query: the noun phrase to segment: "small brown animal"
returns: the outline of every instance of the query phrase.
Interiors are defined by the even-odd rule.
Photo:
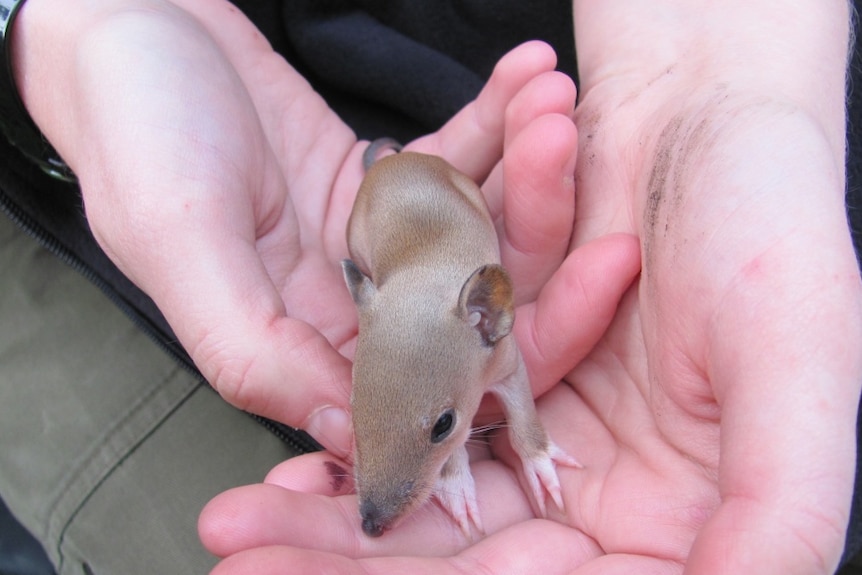
[[[580,463],[553,444],[537,417],[526,370],[514,337],[509,337],[514,321],[513,287],[507,272],[501,267],[497,236],[481,192],[474,182],[437,156],[406,152],[374,160],[381,148],[396,146],[386,139],[370,145],[364,157],[367,174],[359,190],[348,225],[347,237],[351,259],[343,262],[344,276],[359,313],[359,333],[353,368],[352,408],[355,439],[355,476],[363,531],[377,537],[434,495],[469,537],[472,523],[483,531],[465,444],[482,397],[488,390],[498,398],[508,421],[512,445],[522,460],[524,473],[541,513],[545,513],[543,485],[561,510],[563,503],[554,462],[579,467]]]

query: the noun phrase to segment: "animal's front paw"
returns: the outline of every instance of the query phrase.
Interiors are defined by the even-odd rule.
[[[547,512],[543,487],[551,497],[559,509],[563,511],[564,507],[559,480],[555,464],[561,464],[569,467],[582,468],[583,466],[578,460],[564,451],[548,438],[548,445],[547,449],[534,456],[522,458],[524,474],[530,490],[542,516],[546,516]]]
[[[434,495],[441,505],[457,523],[467,538],[472,539],[472,532],[471,523],[480,533],[484,533],[477,502],[475,483],[469,465],[469,458],[465,449],[461,448],[454,453],[446,464],[434,488]]]

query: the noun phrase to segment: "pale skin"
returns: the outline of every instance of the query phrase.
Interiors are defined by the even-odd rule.
[[[352,513],[353,497],[335,492],[318,454],[275,467],[262,485],[237,489],[214,500],[201,518],[201,534],[211,550],[226,557],[215,573],[329,572],[334,573],[692,573],[833,573],[840,557],[852,490],[856,410],[862,378],[859,276],[846,227],[843,204],[843,95],[849,20],[846,2],[665,2],[586,1],[574,3],[582,92],[576,120],[580,132],[574,246],[610,231],[628,231],[640,237],[644,271],[639,283],[626,294],[611,326],[594,350],[538,402],[549,433],[585,463],[587,469],[561,471],[567,513],[553,521],[536,520],[510,467],[514,463],[504,440],[493,445],[494,460],[473,465],[488,538],[467,542],[437,509],[429,508],[401,529],[373,541],[362,536]],[[290,519],[291,514],[317,517],[313,534]]]
[[[28,0],[16,59],[24,98],[33,116],[81,177],[88,214],[102,244],[120,266],[155,298],[204,373],[228,401],[313,431],[335,452],[298,458],[274,468],[263,484],[239,488],[216,498],[200,517],[201,538],[223,561],[214,572],[469,573],[832,573],[840,555],[852,488],[855,414],[862,374],[859,278],[843,212],[843,88],[848,16],[844,1],[726,2],[592,0],[574,3],[582,86],[575,130],[567,114],[574,103],[573,87],[551,71],[554,57],[537,44],[514,54],[472,108],[412,148],[439,153],[480,182],[501,222],[503,259],[522,286],[516,331],[549,434],[587,468],[560,472],[567,514],[538,521],[518,481],[506,440],[497,441],[473,464],[486,538],[469,542],[440,509],[430,505],[386,536],[373,540],[362,535],[349,482],[339,486],[322,463],[346,454],[346,417],[322,408],[347,406],[349,342],[355,325],[343,322],[351,303],[333,263],[343,250],[343,226],[358,179],[361,149],[351,133],[238,16],[220,3],[183,1],[185,13],[155,10],[111,19],[125,7],[109,2],[50,20],[50,0]],[[124,54],[141,28],[165,39]],[[573,173],[577,200],[571,255],[563,261],[571,233]],[[53,43],[27,42],[27,29],[52,34]],[[155,47],[167,54],[195,54],[194,64],[153,54]],[[642,256],[643,275],[614,306],[637,270]],[[137,127],[131,134],[113,129],[121,119]],[[326,306],[308,307],[327,285]],[[313,530],[295,518],[314,516]]]
[[[307,430],[333,453],[347,457],[352,446],[348,404],[357,313],[343,281],[339,261],[347,256],[345,226],[362,173],[360,158],[365,146],[232,5],[208,0],[83,2],[57,9],[55,0],[32,0],[22,8],[13,39],[14,67],[20,92],[31,115],[79,177],[88,218],[97,240],[117,265],[155,300],[200,370],[226,400],[239,407]],[[504,60],[485,92],[440,131],[411,144],[410,149],[439,154],[484,186],[504,233],[502,250],[540,254],[511,271],[535,281],[519,298],[526,315],[534,313],[537,292],[566,256],[573,211],[573,85],[553,70],[555,57],[545,45],[531,44]],[[532,322],[540,332],[524,344],[524,353],[548,369],[538,382],[548,387],[566,372],[570,352],[584,356],[612,317],[616,302],[639,268],[634,238],[618,235],[595,243],[580,253],[586,265],[565,268],[556,281],[583,285],[582,298],[557,310],[547,306]],[[527,177],[506,188],[506,199],[517,208],[503,211],[502,165],[503,144],[530,148],[535,119],[558,126],[556,140],[536,172],[514,167]],[[554,323],[560,313],[587,319],[576,328],[582,336],[549,352],[544,348],[572,328]],[[553,98],[536,98],[546,85],[557,90]],[[538,230],[524,214],[541,215],[543,226]]]

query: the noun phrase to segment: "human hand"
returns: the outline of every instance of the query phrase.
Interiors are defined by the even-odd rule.
[[[132,2],[83,3],[53,11],[52,0],[32,0],[22,9],[15,39],[16,69],[22,96],[33,116],[80,178],[88,219],[98,241],[116,264],[154,299],[202,373],[227,400],[241,408],[303,428],[340,456],[350,448],[348,404],[350,376],[350,343],[356,331],[355,308],[344,285],[338,263],[347,253],[343,229],[362,174],[356,137],[231,4],[198,0],[148,3],[145,11]],[[529,81],[549,86],[562,97],[546,98],[545,122],[570,124],[574,92],[560,83],[561,76],[551,72],[556,61],[548,48],[533,43],[505,58],[483,94],[441,130],[410,147],[440,154],[476,180],[484,181],[500,157],[505,132],[512,139],[526,118],[513,105],[507,122],[503,111]],[[516,201],[526,187],[545,187],[543,201],[504,211],[498,167],[485,187],[500,223],[506,260],[517,260],[517,250],[537,250],[547,255],[527,271],[538,280],[548,277],[564,257],[572,222],[571,182],[547,176],[571,171],[566,139],[574,138],[571,127],[539,162],[550,170],[508,193]],[[508,216],[534,208],[555,214],[541,227],[526,226]],[[606,323],[617,295],[610,289],[606,307],[593,316]],[[536,298],[528,292],[519,298],[528,302]],[[523,275],[515,261],[512,274]]]
[[[852,488],[856,409],[862,376],[859,278],[843,212],[843,69],[847,16],[844,4],[794,3],[794,26],[776,22],[760,2],[714,8],[674,2],[638,9],[607,2],[575,4],[583,91],[577,119],[580,130],[576,246],[612,231],[636,232],[642,241],[644,271],[640,284],[625,296],[613,324],[589,356],[537,404],[551,437],[585,463],[585,470],[560,470],[567,514],[537,521],[513,473],[512,456],[505,439],[493,442],[495,460],[474,463],[480,509],[489,537],[469,542],[439,508],[429,505],[382,538],[362,536],[349,477],[340,475],[328,454],[317,454],[285,462],[270,473],[264,484],[235,489],[214,500],[201,516],[201,535],[211,551],[225,558],[215,573],[331,572],[336,573],[668,573],[832,573],[840,555]],[[765,38],[805,47],[805,58],[792,60],[818,90],[801,90],[775,51],[763,49]],[[643,67],[635,51],[643,51],[642,31],[656,35]],[[313,527],[295,518],[315,516]]]
[[[675,38],[658,35],[646,66],[636,71],[621,65],[632,46],[615,49],[610,38],[591,37],[589,30],[608,29],[616,7],[576,4],[576,20],[587,22],[582,56],[595,64],[584,71],[584,96],[577,116],[588,164],[580,172],[576,245],[610,229],[635,229],[642,240],[643,273],[638,293],[627,298],[613,329],[588,360],[568,379],[620,444],[603,482],[603,510],[588,521],[605,551],[625,554],[648,548],[647,556],[681,562],[687,573],[833,573],[842,550],[854,479],[856,409],[859,403],[862,306],[859,275],[844,212],[844,75],[849,17],[844,3],[797,2],[786,8],[795,25],[746,28],[744,22],[768,22],[772,10],[763,3],[743,3],[702,14],[702,7],[670,1],[671,21],[706,21]],[[649,530],[653,546],[635,537],[617,547],[604,543],[622,524],[611,525],[637,505],[666,529]],[[667,45],[703,47],[709,56],[668,58]],[[805,47],[807,57],[793,60],[783,48],[789,44]],[[610,495],[626,484],[631,473],[641,476],[638,488]],[[792,75],[805,75],[817,89],[800,90]],[[584,387],[600,372],[608,385]],[[773,39],[772,49],[763,51],[763,36]],[[640,15],[649,20],[657,12],[646,8]],[[639,415],[622,416],[625,409],[636,409]],[[742,52],[752,56],[743,63],[736,56]]]
[[[345,449],[347,417],[337,408],[346,404],[349,364],[334,349],[349,336],[349,301],[337,287],[340,279],[328,263],[334,230],[327,228],[327,203],[339,172],[356,143],[353,135],[290,67],[276,56],[263,38],[235,8],[224,2],[145,2],[86,3],[57,10],[50,0],[38,0],[23,7],[16,34],[17,73],[21,93],[32,115],[79,177],[88,220],[96,239],[119,268],[154,300],[204,376],[231,404],[308,430],[336,451]]]
[[[319,453],[292,459],[274,470],[263,485],[238,488],[214,500],[203,514],[200,522],[203,541],[216,553],[228,555],[245,548],[284,542],[292,536],[302,537],[289,542],[295,545],[327,546],[326,533],[330,528],[343,535],[360,524],[355,496],[334,497],[352,492],[352,484],[346,463],[328,454]],[[579,248],[570,254],[539,291],[536,301],[519,306],[515,331],[536,392],[540,392],[559,380],[563,373],[588,352],[594,342],[605,330],[610,315],[596,315],[596,310],[607,309],[612,315],[614,308],[602,305],[590,311],[587,299],[608,290],[619,296],[640,269],[634,236],[618,234],[602,237]],[[548,176],[534,150],[554,151],[548,143],[560,139],[561,133],[575,136],[568,118],[560,114],[549,116],[536,113],[547,110],[547,104],[538,94],[546,95],[554,91],[541,78],[536,85],[528,85],[512,102],[506,128],[525,126],[508,145],[502,168],[506,175],[506,200],[523,188],[529,189],[523,201],[542,202],[534,186],[528,186],[533,178],[555,179],[571,190],[571,162],[551,161],[554,176]],[[426,544],[438,552],[446,545],[463,544],[462,537],[452,537],[446,528],[427,539],[424,532],[429,515],[439,528],[456,525],[442,511],[427,505],[383,538],[408,544],[399,550],[427,554]],[[480,484],[488,477],[497,482],[491,490],[505,488],[513,498],[514,510],[531,514],[529,505],[508,466],[495,462],[484,461],[489,466],[478,470],[476,476]],[[264,567],[259,561],[269,554],[261,549],[259,554],[255,552],[226,561],[221,568],[228,572],[256,572],[260,569],[284,570],[286,565],[277,560]],[[309,529],[307,524],[289,520],[303,514],[303,509],[312,510],[316,517],[332,521],[321,526],[321,532]],[[564,137],[565,145],[559,150],[574,161],[577,141],[574,137]],[[528,124],[514,120],[513,116],[529,110],[535,115]],[[296,566],[296,570],[315,572],[323,567],[306,563]],[[570,100],[561,110],[570,109],[574,96],[569,83],[566,91]],[[490,511],[499,524],[501,506]],[[321,509],[316,506],[337,501],[337,506]],[[323,494],[327,496],[316,501],[309,493]],[[517,260],[506,265],[517,269]]]

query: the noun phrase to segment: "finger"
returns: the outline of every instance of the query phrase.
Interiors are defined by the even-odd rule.
[[[562,115],[572,121],[577,94],[574,84],[570,78],[564,74],[555,71],[542,73],[528,82],[512,100],[506,110],[505,127],[505,157],[509,154],[511,142],[520,136],[523,131],[535,120],[547,115]],[[483,184],[483,191],[493,218],[497,218],[502,212],[504,187],[502,165],[498,164]],[[544,151],[546,144],[542,141],[534,143],[538,152]],[[563,129],[568,132],[568,127]]]
[[[188,265],[185,274],[164,276],[172,284],[185,286],[188,291],[166,293],[158,299],[167,318],[207,379],[223,398],[237,407],[305,430],[328,449],[344,457],[351,449],[350,417],[347,413],[351,375],[351,365],[317,329],[300,320],[287,317],[278,294],[262,266],[249,266],[241,259],[225,258],[215,263],[220,269],[204,269],[198,265]],[[200,296],[200,300],[194,303],[186,301],[188,293]],[[245,262],[253,261],[257,254],[249,248]],[[224,269],[234,270],[233,274],[219,273]],[[225,257],[229,251],[223,250],[219,254]]]
[[[301,320],[287,317],[285,305],[253,240],[255,233],[251,208],[233,195],[212,190],[202,196],[192,185],[187,188],[177,185],[171,194],[158,200],[158,206],[151,209],[141,197],[130,205],[106,209],[105,202],[92,202],[90,212],[93,228],[125,273],[152,297],[206,379],[228,401],[239,408],[307,430],[326,447],[344,456],[350,449],[350,429],[347,411],[351,366],[316,328]],[[299,256],[290,251],[298,249],[289,237],[285,239],[285,261],[295,261]],[[141,218],[142,213],[158,213],[152,218]]]
[[[586,355],[604,333],[614,316],[620,299],[640,270],[640,252],[637,237],[623,234],[612,234],[593,241],[572,252],[542,290],[536,302],[518,308],[514,331],[527,367],[534,396],[539,396],[556,383]]]
[[[523,523],[496,536],[485,539],[454,557],[373,557],[365,559],[352,559],[338,554],[294,547],[272,547],[251,550],[234,555],[221,562],[212,573],[216,575],[307,573],[329,573],[342,575],[425,574],[452,574],[475,573],[518,575],[531,575],[538,572],[547,575],[563,575],[601,552],[598,546],[588,538],[576,531],[555,523],[541,520],[534,520]]]
[[[199,536],[208,550],[218,556],[228,556],[241,551],[269,545],[289,545],[311,549],[324,550],[352,557],[409,554],[455,553],[468,543],[459,529],[433,501],[421,508],[393,529],[378,538],[370,538],[361,531],[361,522],[356,495],[331,497],[288,490],[272,485],[260,484],[235,489],[221,494],[205,507],[199,519]],[[306,519],[312,516],[314,520],[312,529]]]
[[[241,297],[223,299],[223,307],[210,300],[209,319],[215,327],[199,336],[193,357],[215,389],[228,401],[241,409],[304,429],[328,449],[339,456],[346,456],[351,448],[350,418],[347,411],[351,373],[350,363],[336,351],[317,329],[302,321],[287,317],[281,311],[256,309]]]
[[[551,46],[539,41],[531,41],[517,47],[501,58],[485,86],[474,102],[467,105],[437,132],[419,139],[409,145],[408,149],[442,156],[475,181],[484,181],[490,171],[502,156],[506,109],[513,98],[530,80],[540,74],[553,70],[556,64],[556,56]]]
[[[629,575],[633,573],[640,575],[660,575],[681,574],[684,566],[679,562],[674,560],[626,553],[613,553],[601,556],[584,564],[574,571],[571,575]]]
[[[503,216],[498,224],[502,262],[514,279],[516,303],[534,300],[541,288],[565,258],[571,236],[575,209],[574,170],[577,151],[577,132],[570,118],[556,114],[543,116],[535,120],[517,136],[509,146],[503,163],[505,188]]]
[[[288,490],[272,484],[257,484],[232,489],[220,494],[208,503],[201,512],[198,523],[199,536],[206,549],[218,556],[227,556],[243,550],[264,546],[288,544],[308,548],[323,548],[354,556],[361,547],[363,540],[357,536],[348,518],[359,520],[355,496],[331,497]],[[307,522],[314,517],[313,523]]]
[[[506,143],[516,136],[536,118],[550,114],[559,114],[565,116],[573,123],[577,92],[576,86],[570,77],[562,72],[553,71],[539,74],[526,84],[511,101],[506,110],[506,120],[505,133]]]
[[[351,463],[334,457],[329,452],[316,452],[289,459],[273,468],[264,479],[264,483],[276,485],[289,490],[306,493],[312,493],[332,497],[354,493],[354,484]]]
[[[282,464],[267,477],[268,484],[242,487],[225,492],[210,501],[200,516],[199,533],[206,547],[218,556],[225,556],[247,549],[268,545],[288,545],[324,550],[355,557],[408,554],[429,555],[453,554],[471,544],[457,524],[434,500],[430,500],[401,522],[378,538],[367,537],[362,531],[356,495],[331,496],[290,490],[274,483],[280,481],[290,485],[307,486],[318,492],[343,493],[345,483],[333,482],[332,461],[320,456],[301,456]],[[484,461],[472,467],[477,489],[480,512],[487,532],[492,533],[532,517],[531,508],[513,472],[498,462]],[[299,473],[306,473],[316,477],[310,480],[298,480]],[[314,517],[314,529],[309,529],[308,522],[296,519]]]

